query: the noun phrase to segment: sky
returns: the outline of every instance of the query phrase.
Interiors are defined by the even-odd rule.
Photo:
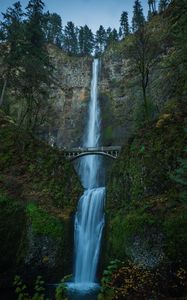
[[[45,4],[45,9],[51,12],[55,12],[59,14],[62,18],[63,27],[68,21],[72,21],[77,26],[81,26],[88,25],[94,33],[102,24],[106,28],[110,26],[112,28],[119,28],[119,22],[122,11],[128,11],[129,15],[129,21],[131,21],[134,2],[134,0],[43,0]],[[0,0],[0,12],[4,12],[10,6],[18,0]],[[144,15],[147,16],[148,7],[147,4],[147,0],[141,0],[142,5],[144,9]],[[29,1],[27,0],[20,0],[21,3],[24,9]]]

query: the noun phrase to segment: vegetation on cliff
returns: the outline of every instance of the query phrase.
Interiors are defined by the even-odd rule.
[[[187,226],[186,183],[186,138],[185,129],[187,125],[185,103],[178,104],[161,115],[157,121],[150,124],[137,132],[129,141],[112,167],[108,182],[106,211],[107,215],[105,247],[105,264],[108,264],[110,260],[119,259],[120,263],[114,270],[110,272],[107,281],[103,281],[103,299],[107,299],[112,292],[111,299],[143,299],[154,296],[159,299],[163,299],[183,295],[186,289],[186,276],[187,262],[186,258],[187,240],[186,230]],[[129,262],[134,266],[128,266]]]
[[[37,274],[41,273],[50,280],[52,270],[55,269],[55,278],[70,271],[72,258],[70,250],[72,247],[72,224],[71,219],[76,207],[77,200],[81,191],[81,187],[72,166],[64,160],[63,154],[57,149],[51,147],[45,143],[36,139],[26,131],[20,130],[10,117],[7,117],[1,110],[0,121],[0,135],[3,142],[0,147],[0,167],[1,171],[0,182],[0,201],[1,211],[0,224],[1,232],[0,236],[1,240],[1,257],[0,261],[1,269],[1,285],[7,285],[16,273],[25,274],[31,278]],[[27,268],[31,269],[27,274]]]
[[[108,183],[106,211],[107,215],[105,257],[105,263],[117,259],[121,260],[114,266],[110,267],[104,272],[101,299],[147,299],[151,297],[158,299],[163,299],[182,296],[186,294],[186,275],[187,263],[186,259],[187,239],[186,231],[187,225],[186,186],[186,130],[187,126],[186,93],[186,46],[184,34],[186,27],[186,14],[184,10],[186,6],[185,1],[172,1],[165,13],[152,17],[149,23],[139,30],[133,36],[129,36],[115,48],[110,50],[129,60],[132,76],[137,78],[136,84],[142,92],[138,96],[142,102],[138,112],[142,120],[135,118],[137,128],[124,147],[118,159],[114,164],[110,173]],[[164,94],[165,99],[156,114],[152,114],[156,103],[158,95],[151,97],[149,79],[154,80],[155,65],[160,66],[162,82],[169,79],[166,84],[170,87],[169,92]],[[165,83],[157,82],[163,97]],[[159,28],[159,24],[165,24],[164,28]],[[148,102],[153,104],[149,109]],[[157,38],[161,39],[159,45]]]

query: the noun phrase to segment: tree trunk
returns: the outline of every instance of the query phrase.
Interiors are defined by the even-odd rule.
[[[148,107],[147,98],[146,89],[147,85],[145,81],[145,75],[143,72],[142,77],[142,84],[143,98],[145,110],[146,121],[149,122],[149,114]]]
[[[2,106],[4,101],[4,96],[7,84],[7,79],[5,79],[4,82],[1,95],[0,100],[0,106]]]

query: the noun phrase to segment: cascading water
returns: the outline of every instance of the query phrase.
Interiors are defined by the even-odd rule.
[[[104,210],[105,188],[101,186],[101,180],[102,160],[100,156],[94,155],[89,155],[80,159],[78,167],[78,172],[85,190],[79,201],[77,212],[75,218],[74,234],[75,248],[75,267],[73,288],[82,290],[92,288],[96,281],[96,274],[99,257],[101,240],[104,223]],[[98,100],[98,87],[97,89],[98,77],[99,61],[94,58],[93,65],[91,91],[91,97],[89,107],[89,115],[84,142],[84,147],[95,147],[99,146],[100,134],[100,110]]]

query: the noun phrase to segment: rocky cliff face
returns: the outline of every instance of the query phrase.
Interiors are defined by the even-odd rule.
[[[122,43],[126,41],[122,41],[114,47],[109,48],[103,55],[101,59],[101,75],[99,87],[100,87],[100,97],[102,109],[103,127],[103,136],[104,144],[117,144],[124,145],[128,139],[140,125],[143,120],[144,111],[143,102],[143,98],[141,86],[141,77],[132,70],[132,63],[129,59],[125,58],[125,55]],[[173,91],[171,87],[174,86],[174,80],[171,75],[162,66],[165,58],[164,54],[160,56],[159,60],[150,71],[149,80],[147,91],[148,107],[151,120],[155,120],[162,111],[165,104],[171,98],[171,94]],[[167,78],[168,79],[163,81],[163,78]]]
[[[50,101],[52,108],[50,115],[51,120],[48,128],[47,129],[47,134],[49,134],[49,138],[53,143],[53,141],[59,146],[67,147],[76,146],[80,144],[87,114],[87,107],[90,93],[91,73],[91,69],[92,59],[88,57],[72,57],[68,56],[62,51],[54,46],[50,45],[48,47],[50,56],[54,69],[52,76],[52,82],[50,88]]]
[[[104,143],[108,145],[113,144],[124,144],[124,139],[128,138],[134,127],[133,122],[133,117],[132,112],[134,108],[134,101],[137,91],[131,88],[127,92],[127,84],[129,77],[129,70],[128,61],[122,58],[122,56],[118,53],[114,53],[116,52],[112,50],[105,53],[102,59],[101,75],[100,88],[100,96],[102,109],[103,129],[103,137]]]

